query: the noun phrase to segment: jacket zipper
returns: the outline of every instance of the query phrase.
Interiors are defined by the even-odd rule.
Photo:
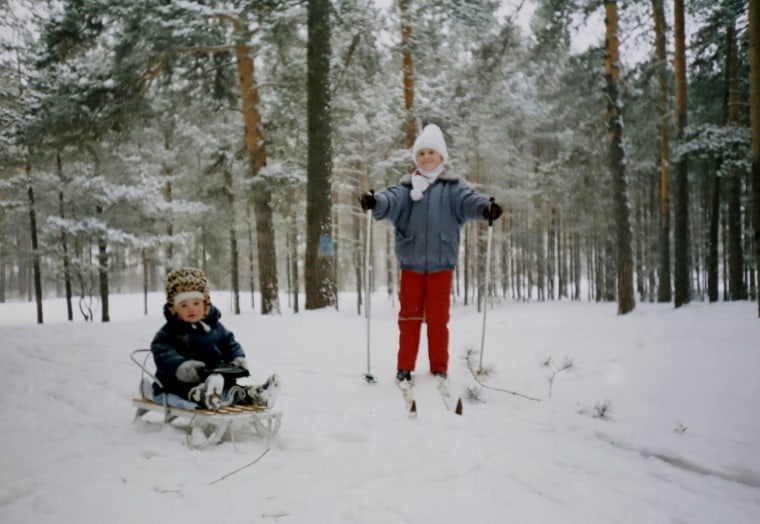
[[[429,244],[429,211],[430,201],[432,198],[432,190],[427,196],[425,207],[425,247],[424,252],[425,262],[424,266],[425,270],[424,273],[428,273],[429,267],[429,258],[428,254]],[[431,186],[429,189],[432,189],[432,183]]]

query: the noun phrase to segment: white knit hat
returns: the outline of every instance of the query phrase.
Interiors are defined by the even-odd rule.
[[[421,134],[417,137],[412,150],[412,155],[416,165],[417,152],[422,149],[432,149],[440,154],[444,164],[447,160],[447,149],[444,137],[440,128],[434,124],[430,124],[425,126]]]

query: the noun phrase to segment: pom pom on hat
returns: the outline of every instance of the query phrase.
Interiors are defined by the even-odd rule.
[[[447,160],[448,153],[445,140],[441,130],[436,124],[429,124],[423,128],[422,132],[417,138],[414,144],[412,151],[413,160],[416,161],[417,152],[422,149],[432,149],[440,154],[444,164]]]
[[[181,301],[193,298],[203,299],[204,303],[204,314],[208,315],[211,304],[207,280],[203,271],[197,268],[191,268],[187,267],[173,270],[167,276],[166,282],[167,304],[172,312],[176,312],[176,307]]]

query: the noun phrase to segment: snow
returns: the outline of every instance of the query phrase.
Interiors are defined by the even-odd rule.
[[[182,427],[160,424],[160,417],[134,423],[130,401],[137,391],[140,370],[129,360],[130,351],[147,346],[161,323],[161,294],[150,295],[148,316],[143,315],[142,295],[111,296],[111,323],[66,322],[63,301],[45,301],[46,324],[37,325],[33,303],[0,303],[1,377],[4,394],[0,403],[0,521],[6,524],[175,522],[198,523],[496,523],[758,523],[760,519],[760,350],[760,324],[754,303],[691,304],[678,310],[667,304],[639,304],[633,313],[618,317],[615,304],[557,302],[533,303],[502,301],[488,311],[484,363],[493,370],[477,402],[465,401],[463,417],[446,411],[426,370],[424,347],[418,360],[416,421],[406,417],[402,396],[393,383],[396,339],[395,307],[379,292],[372,299],[372,372],[380,382],[366,385],[366,320],[356,314],[355,295],[341,295],[341,308],[268,316],[251,309],[238,316],[226,313],[223,320],[245,347],[257,380],[277,371],[285,382],[276,408],[284,413],[281,431],[270,444],[250,432],[203,451],[188,448]],[[452,305],[451,348],[452,392],[475,385],[462,357],[469,348],[479,349],[482,317],[473,306]],[[211,295],[222,310],[229,310],[229,294],[218,290]],[[533,401],[495,389],[509,390],[542,399]],[[607,418],[596,416],[606,406]]]

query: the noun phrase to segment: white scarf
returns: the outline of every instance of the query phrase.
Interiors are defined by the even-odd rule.
[[[431,171],[426,171],[418,168],[412,175],[411,179],[412,185],[411,196],[412,200],[417,201],[421,200],[426,189],[435,182],[437,178],[444,170],[444,166],[441,165]]]

